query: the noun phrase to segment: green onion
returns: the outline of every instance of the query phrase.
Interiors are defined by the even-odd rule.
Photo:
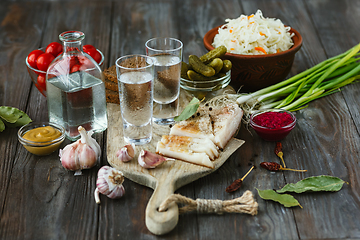
[[[268,108],[279,108],[291,111],[296,111],[305,108],[309,102],[314,100],[331,94],[340,91],[340,88],[352,83],[360,78],[360,64],[358,61],[358,57],[360,54],[360,43],[343,53],[328,59],[288,79],[268,87],[249,94],[240,94],[236,101],[244,110],[245,112],[250,113],[254,110]]]

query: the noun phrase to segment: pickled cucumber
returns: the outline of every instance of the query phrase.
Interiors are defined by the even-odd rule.
[[[206,64],[212,61],[213,59],[222,57],[227,52],[227,48],[226,47],[222,45],[210,51],[204,55],[200,57],[200,60],[204,63]]]
[[[181,77],[185,79],[186,79],[190,80],[189,79],[187,75],[187,71],[189,70],[189,65],[187,63],[183,62],[181,62]]]
[[[188,73],[187,73],[190,79],[190,80],[194,81],[195,84],[193,86],[201,88],[209,88],[213,87],[214,84],[210,82],[207,81],[215,79],[217,78],[215,76],[211,77],[206,77],[200,74],[199,74],[192,70],[189,70]]]
[[[226,75],[226,73],[223,73],[222,72],[218,73],[216,76],[215,74],[216,78],[216,79],[225,77]]]
[[[203,75],[198,73],[193,70],[188,70],[187,73],[188,78],[193,81],[206,81],[211,80],[211,78],[203,76]]]
[[[219,58],[216,58],[214,59],[208,64],[207,65],[213,68],[214,68],[215,72],[215,74],[219,73],[220,71],[223,67],[223,60]]]
[[[198,73],[204,75],[202,76],[210,77],[215,75],[215,71],[214,68],[211,67],[206,65],[195,55],[190,55],[189,58],[189,65]]]
[[[224,72],[225,73],[229,71],[230,69],[231,71],[232,65],[232,64],[230,60],[223,60],[223,66],[221,70],[221,72]]]

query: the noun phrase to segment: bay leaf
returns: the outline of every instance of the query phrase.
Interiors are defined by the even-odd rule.
[[[306,178],[297,182],[298,183],[290,183],[286,185],[281,189],[276,191],[276,192],[281,193],[290,192],[301,193],[309,191],[317,192],[320,191],[339,191],[342,187],[345,182],[341,179],[336,177],[325,175],[321,175],[319,176],[315,176]]]
[[[0,106],[0,118],[2,121],[2,124],[1,123],[0,124],[0,131],[3,131],[6,127],[1,125],[3,124],[4,124],[9,127],[17,127],[22,126],[28,123],[32,122],[31,118],[24,112],[14,107],[2,106]]]
[[[200,104],[200,102],[195,96],[190,102],[184,109],[180,115],[175,117],[174,118],[175,121],[182,121],[187,119],[191,117],[197,110]]]
[[[3,121],[2,121],[0,117],[0,131],[1,133],[4,129],[5,131],[5,125]]]
[[[0,106],[0,117],[4,120],[9,123],[14,123],[25,113],[20,110],[16,108],[12,107],[4,106]]]
[[[16,127],[20,127],[29,123],[33,121],[31,119],[28,115],[24,115],[18,119],[15,123],[7,123],[6,126],[14,128]]]
[[[281,204],[286,207],[293,207],[298,206],[302,208],[298,201],[292,196],[288,194],[280,194],[271,189],[267,190],[261,190],[257,189],[259,195],[262,199],[275,201],[280,203]]]

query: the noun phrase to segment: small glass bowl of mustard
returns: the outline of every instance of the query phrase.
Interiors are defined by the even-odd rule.
[[[39,156],[43,156],[48,155],[55,151],[59,148],[61,143],[65,140],[65,131],[64,127],[54,123],[44,122],[32,122],[28,124],[21,127],[18,132],[18,138],[20,143],[31,153]]]

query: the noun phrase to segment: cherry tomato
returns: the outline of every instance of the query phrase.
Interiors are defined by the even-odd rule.
[[[82,67],[78,64],[77,64],[73,66],[72,67],[70,73],[74,73],[72,72],[80,71],[78,70]]]
[[[44,90],[46,90],[46,75],[44,74],[39,74],[37,78],[37,82],[40,87]]]
[[[91,56],[97,63],[101,63],[100,62],[102,59],[102,57],[100,53],[95,49],[90,49],[86,51],[83,52],[85,52]]]
[[[88,58],[84,56],[78,56],[78,60],[81,67],[81,69],[95,68],[94,67],[94,63]]]
[[[46,71],[51,62],[53,61],[55,57],[52,54],[48,53],[44,53],[40,55],[37,59],[37,68],[42,71]]]
[[[28,62],[30,66],[36,69],[37,69],[37,59],[40,55],[44,53],[42,50],[33,50],[28,56]]]
[[[53,42],[51,43],[47,46],[47,47],[45,51],[45,53],[49,53],[51,54],[55,57],[59,55],[59,52],[60,54],[63,50],[63,46],[59,43],[57,42]]]
[[[69,69],[71,70],[75,65],[79,65],[79,61],[77,56],[69,56],[67,60],[68,62],[69,60]]]
[[[95,49],[96,51],[96,49],[93,45],[87,44],[89,45],[84,45],[83,48],[84,53],[85,52],[90,49]]]

